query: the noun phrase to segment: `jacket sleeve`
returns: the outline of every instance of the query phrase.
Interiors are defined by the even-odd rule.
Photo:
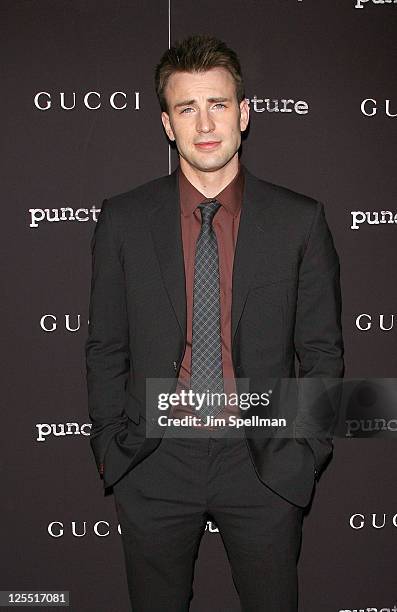
[[[300,267],[297,306],[294,337],[295,348],[299,363],[298,386],[299,399],[295,430],[296,436],[305,439],[312,449],[315,457],[316,472],[318,473],[332,451],[332,427],[338,421],[339,393],[335,393],[335,387],[340,389],[341,380],[344,374],[343,345],[341,318],[341,297],[339,260],[325,216],[323,203],[317,202],[314,215]],[[334,391],[328,392],[333,385]]]
[[[111,439],[117,432],[126,427],[127,418],[123,409],[125,401],[125,390],[129,373],[129,333],[123,268],[120,253],[121,247],[115,236],[112,225],[111,203],[104,199],[91,242],[92,266],[91,289],[90,293],[88,335],[85,346],[89,417],[91,422],[90,444],[93,451],[99,473],[103,474],[105,453]]]

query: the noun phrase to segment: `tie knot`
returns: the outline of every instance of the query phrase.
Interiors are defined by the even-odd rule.
[[[202,217],[202,225],[211,225],[214,216],[221,204],[215,200],[211,200],[213,201],[200,203],[198,208],[200,208]]]

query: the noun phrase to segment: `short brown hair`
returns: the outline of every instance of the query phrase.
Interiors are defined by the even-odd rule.
[[[168,112],[167,104],[164,93],[169,78],[175,72],[203,72],[216,67],[223,67],[231,73],[236,85],[236,96],[239,103],[244,99],[245,95],[242,72],[239,60],[236,53],[220,40],[214,37],[206,35],[193,35],[176,43],[164,53],[155,70],[155,86],[160,105],[162,111]]]

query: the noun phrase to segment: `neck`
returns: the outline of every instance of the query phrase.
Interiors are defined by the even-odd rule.
[[[237,174],[239,165],[238,154],[237,152],[234,157],[223,167],[218,170],[210,172],[201,171],[187,163],[185,159],[180,156],[180,166],[182,171],[191,184],[207,198],[212,198],[219,194],[231,181]]]

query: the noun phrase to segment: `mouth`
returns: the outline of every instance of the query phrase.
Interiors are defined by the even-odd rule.
[[[196,147],[201,150],[211,150],[217,147],[220,143],[220,141],[207,141],[205,142],[195,143],[195,147]]]

